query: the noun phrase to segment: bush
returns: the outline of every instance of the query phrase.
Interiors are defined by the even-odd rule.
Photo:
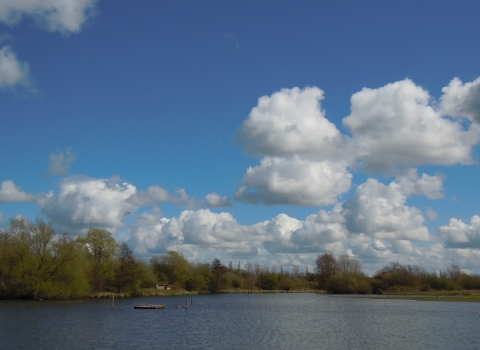
[[[277,290],[279,286],[279,282],[277,277],[276,275],[272,273],[267,273],[269,274],[262,274],[259,276],[258,283],[260,288],[264,290]]]

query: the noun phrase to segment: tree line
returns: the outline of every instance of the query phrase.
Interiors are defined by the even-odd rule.
[[[422,267],[392,263],[379,271],[371,278],[362,272],[360,262],[347,255],[336,257],[331,253],[319,254],[315,262],[315,271],[309,272],[307,267],[302,271],[295,265],[290,273],[280,267],[248,262],[241,266],[239,261],[236,266],[231,261],[225,266],[218,258],[209,263],[190,263],[179,252],[171,251],[165,254],[151,257],[148,263],[135,257],[127,243],[118,243],[106,229],[90,228],[85,236],[73,238],[67,234],[58,236],[50,224],[40,220],[32,222],[23,217],[15,217],[0,229],[0,299],[15,298],[43,299],[48,298],[72,298],[85,297],[99,292],[122,293],[129,295],[141,295],[148,289],[154,288],[156,282],[168,282],[173,289],[202,293],[216,293],[224,291],[279,290],[289,291],[318,289],[334,293],[362,293],[366,294],[410,290],[425,291],[429,290],[480,289],[480,276],[465,274],[455,265],[443,272],[428,272]]]
[[[52,298],[73,298],[84,297],[103,292],[122,293],[129,295],[143,295],[142,290],[154,288],[156,282],[168,282],[172,288],[200,293],[219,292],[225,289],[249,290],[260,289],[278,289],[291,290],[315,288],[314,273],[301,273],[297,267],[292,273],[277,270],[275,266],[246,263],[242,269],[239,262],[235,268],[231,262],[224,266],[220,260],[215,259],[210,263],[190,263],[179,252],[171,251],[163,255],[151,257],[149,263],[135,257],[127,243],[118,243],[106,229],[90,228],[85,236],[74,238],[66,234],[58,236],[50,224],[40,220],[32,222],[23,217],[15,217],[0,229],[0,299],[13,298],[41,299]]]
[[[346,294],[372,294],[414,292],[422,292],[446,290],[480,290],[480,276],[468,274],[460,270],[459,266],[451,265],[446,271],[428,272],[425,268],[415,265],[405,265],[397,262],[393,262],[376,272],[373,277],[369,277],[362,272],[360,262],[346,255],[342,255],[337,258],[331,253],[324,253],[317,257],[315,270],[319,288],[331,293]]]

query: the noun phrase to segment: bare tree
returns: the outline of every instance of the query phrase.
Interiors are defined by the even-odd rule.
[[[319,283],[320,288],[324,289],[328,286],[331,276],[337,273],[338,269],[337,261],[332,253],[325,253],[318,256],[316,260],[316,271]]]
[[[340,256],[337,260],[337,264],[340,271],[343,272],[358,273],[360,272],[361,264],[359,260],[352,258],[349,255],[345,254]]]

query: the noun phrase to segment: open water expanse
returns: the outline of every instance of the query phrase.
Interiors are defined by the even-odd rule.
[[[109,299],[86,299],[70,301],[0,301],[0,349],[7,349],[353,349],[480,349],[480,303],[432,302],[354,298],[342,298],[318,294],[234,294],[230,295],[205,295],[193,296],[193,303],[188,309],[176,308],[177,304],[185,304],[185,297],[160,297],[116,299],[113,310]],[[133,305],[163,302],[168,309],[154,310],[134,310]]]

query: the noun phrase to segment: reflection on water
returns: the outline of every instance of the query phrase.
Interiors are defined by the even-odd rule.
[[[113,310],[109,299],[72,301],[0,301],[0,348],[4,349],[151,349],[155,348],[182,349],[392,349],[474,349],[480,347],[480,303],[436,302],[426,302],[353,298],[339,298],[316,294],[240,294],[236,295],[202,295],[193,297],[193,303],[188,309],[176,308],[176,304],[184,304],[185,297],[168,297],[117,299]],[[134,304],[163,303],[168,305],[166,310],[133,310]]]

